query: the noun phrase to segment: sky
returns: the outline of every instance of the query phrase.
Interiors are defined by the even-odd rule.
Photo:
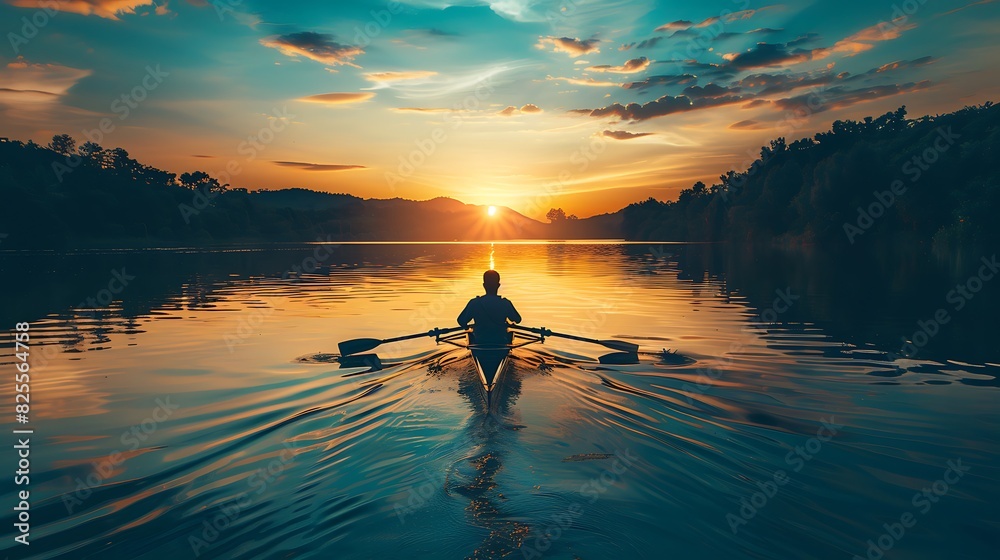
[[[578,0],[408,0],[401,2],[287,2],[237,0],[0,0],[0,136],[47,143],[54,134],[68,133],[81,143],[91,138],[106,148],[122,147],[141,162],[177,173],[201,169],[235,187],[271,189],[297,187],[376,198],[428,199],[444,195],[469,203],[507,206],[539,219],[553,206],[582,217],[612,211],[648,197],[671,199],[698,180],[711,184],[728,169],[746,169],[762,145],[781,135],[790,141],[828,129],[834,120],[878,115],[905,105],[911,117],[948,112],[999,98],[1000,4],[997,0],[815,1],[756,2],[749,0],[664,1]]]

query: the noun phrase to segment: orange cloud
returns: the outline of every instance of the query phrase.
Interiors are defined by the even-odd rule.
[[[294,58],[300,56],[332,66],[344,65],[360,67],[350,61],[365,52],[361,47],[340,44],[330,35],[312,32],[298,32],[284,35],[268,37],[260,40],[260,44],[266,47],[273,48],[285,55]]]
[[[653,30],[657,32],[682,30],[690,28],[693,24],[693,21],[683,20],[679,20],[659,26]]]
[[[594,78],[582,78],[560,77],[554,77],[550,76],[546,78],[551,81],[565,81],[570,84],[594,87],[603,87],[620,86],[623,84],[616,82],[595,80]]]
[[[337,105],[355,103],[366,101],[377,95],[373,92],[333,92],[335,93],[318,94],[300,98],[297,100],[307,102],[331,105]]]
[[[364,74],[365,79],[375,82],[391,82],[407,80],[411,80],[425,78],[437,75],[439,73],[432,71],[399,71],[397,72],[384,72],[368,73]]]
[[[750,19],[758,13],[767,10],[778,8],[781,6],[776,5],[772,5],[756,9],[750,9],[733,12],[721,17],[717,16],[708,18],[694,27],[701,28],[707,27],[719,22],[720,20],[728,23],[732,23],[738,21]]]
[[[848,53],[849,56],[870,50],[874,47],[874,43],[897,39],[904,32],[915,28],[916,24],[906,22],[906,18],[902,17],[888,22],[883,22],[864,29],[836,43],[832,48],[832,52]]]
[[[339,171],[359,169],[364,169],[367,167],[362,165],[340,164],[322,164],[306,162],[282,161],[273,161],[275,165],[294,168],[307,171]]]
[[[600,53],[598,46],[600,41],[594,38],[583,40],[575,38],[547,36],[549,37],[540,37],[536,47],[543,50],[546,49],[546,45],[552,45],[552,52],[563,52],[574,58],[590,53]]]
[[[732,124],[727,128],[737,130],[760,130],[769,128],[768,126],[757,121],[753,120],[744,120]]]
[[[7,99],[15,99],[19,101],[31,101],[54,102],[60,97],[68,93],[69,89],[81,80],[91,74],[91,70],[84,70],[52,64],[34,64],[26,62],[22,57],[0,69],[0,101]]]
[[[390,108],[391,111],[398,112],[407,112],[430,113],[439,113],[454,112],[458,111],[455,109],[436,107],[398,107],[396,108]]]
[[[107,19],[118,20],[118,14],[134,14],[137,7],[144,6],[155,6],[154,0],[61,0],[57,1],[47,0],[7,0],[8,4],[17,7],[43,9],[53,9],[64,12],[85,15],[94,15]],[[155,12],[162,15],[158,7]]]
[[[524,105],[519,109],[515,106],[508,106],[497,113],[499,116],[509,117],[518,114],[536,114],[544,111],[536,105],[530,103]]]
[[[645,132],[639,133],[635,133],[624,131],[605,130],[600,134],[604,137],[611,138],[615,140],[628,140],[651,135],[654,133]]]
[[[651,61],[645,57],[628,60],[623,64],[618,66],[604,65],[590,66],[585,70],[596,72],[601,72],[625,74],[635,73],[643,71],[649,66]]]

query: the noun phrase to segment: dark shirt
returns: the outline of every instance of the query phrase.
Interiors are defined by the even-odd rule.
[[[458,317],[458,324],[464,327],[468,325],[470,321],[474,321],[473,330],[477,344],[507,344],[507,320],[518,323],[523,319],[509,300],[500,296],[488,294],[471,299]]]

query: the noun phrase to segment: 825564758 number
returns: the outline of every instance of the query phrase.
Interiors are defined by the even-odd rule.
[[[17,423],[27,424],[29,420],[30,406],[30,365],[28,360],[29,356],[29,336],[30,324],[25,322],[15,324],[15,366],[17,370],[15,377],[15,411]]]

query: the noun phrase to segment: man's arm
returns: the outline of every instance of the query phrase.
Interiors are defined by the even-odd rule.
[[[463,327],[467,327],[469,322],[473,319],[471,308],[472,300],[470,300],[460,314],[457,319],[458,324]]]
[[[506,300],[509,308],[509,309],[506,317],[514,323],[520,323],[522,319],[521,315],[517,311],[510,300]]]

